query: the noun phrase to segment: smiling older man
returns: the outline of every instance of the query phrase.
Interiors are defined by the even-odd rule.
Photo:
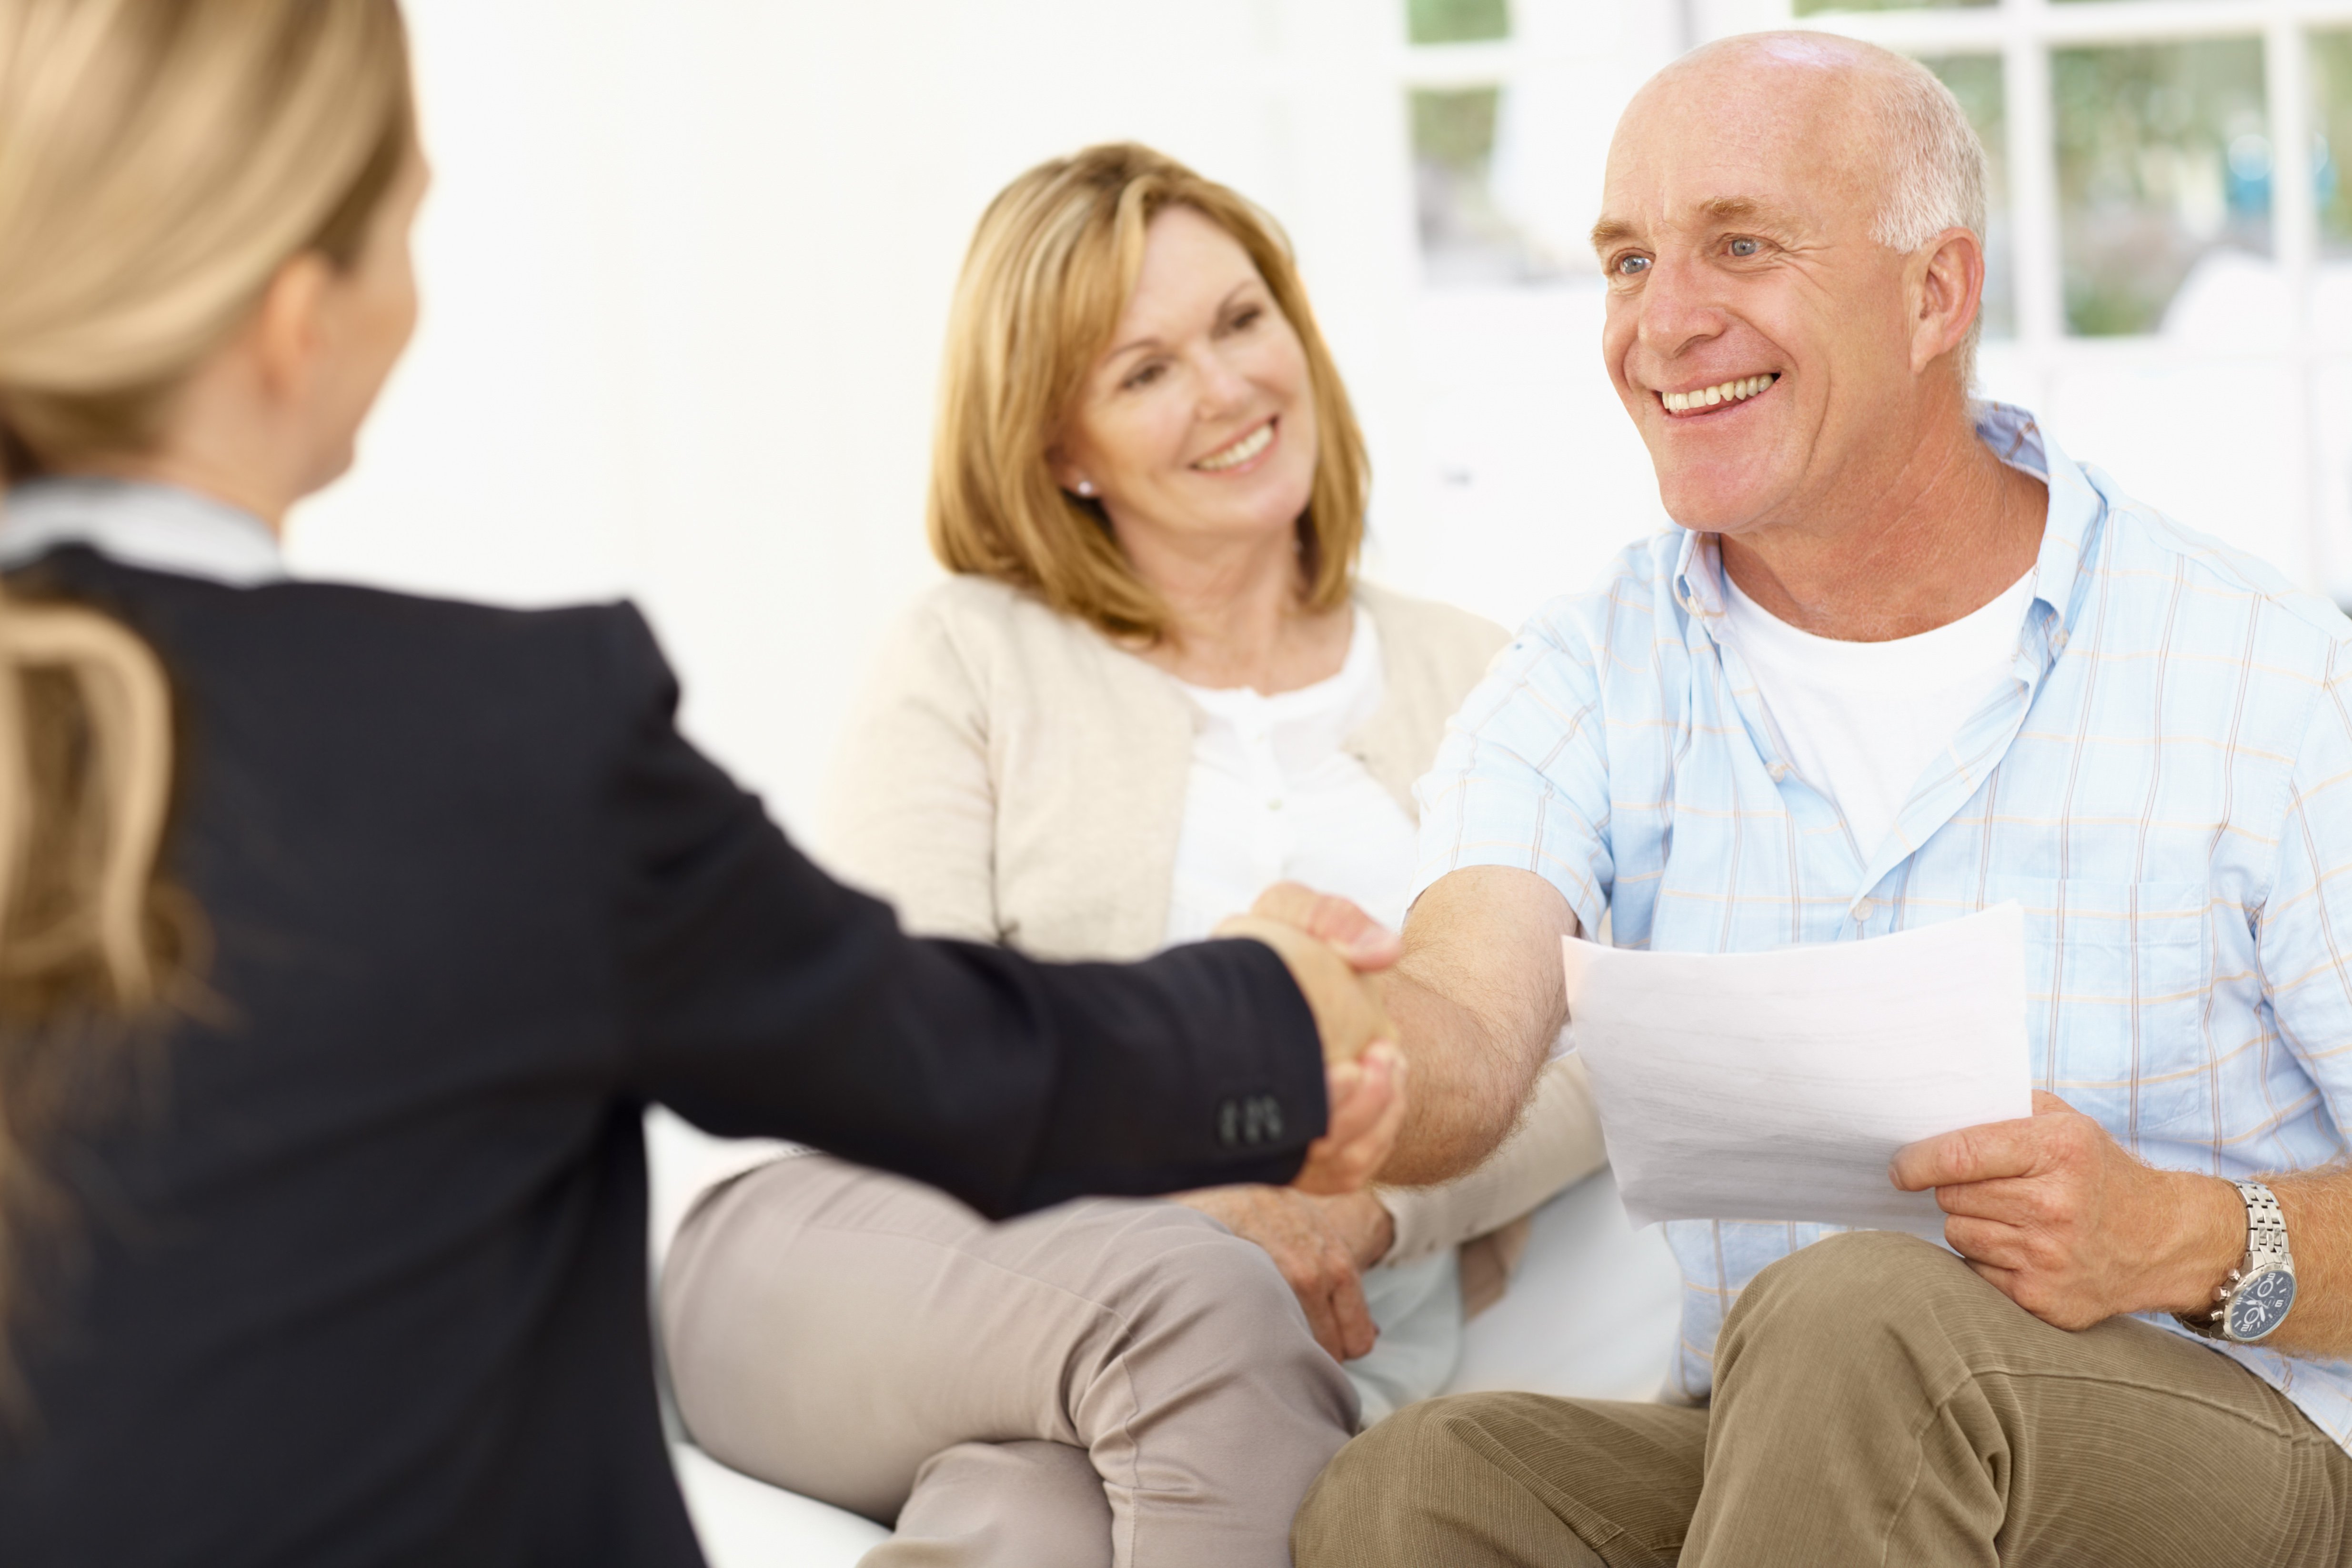
[[[1674,1404],[1636,1405],[1496,1394],[1425,1403],[1371,1429],[1337,1459],[1301,1513],[1294,1545],[1302,1565],[2341,1563],[2352,1481],[2352,1176],[2343,1172],[2352,1068],[2352,626],[2260,564],[2174,525],[2064,456],[2025,414],[1967,397],[1983,267],[1983,153],[1952,98],[1918,66],[1851,42],[1776,34],[1718,44],[1662,72],[1628,108],[1612,148],[1597,245],[1611,290],[1604,354],[1680,528],[1627,551],[1603,586],[1541,611],[1470,700],[1423,792],[1424,868],[1391,1005],[1408,1047],[1429,1065],[1397,1176],[1430,1180],[1475,1161],[1502,1136],[1562,1011],[1558,938],[1612,916],[1618,943],[1704,952],[1873,937],[2017,899],[2025,906],[2037,1114],[1906,1150],[1893,1179],[1938,1193],[1951,1252],[1904,1236],[1725,1221],[1669,1226],[1687,1286]],[[1591,1279],[1558,1331],[1612,1333],[1612,1280]]]

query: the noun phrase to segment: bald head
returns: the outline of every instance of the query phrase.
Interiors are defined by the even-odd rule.
[[[1903,462],[1903,447],[1965,419],[1971,353],[1983,279],[1983,153],[1956,100],[1918,64],[1864,43],[1814,33],[1775,33],[1728,39],[1681,58],[1646,84],[1623,113],[1610,152],[1602,213],[1592,237],[1612,292],[1604,343],[1613,381],[1652,451],[1669,512],[1686,525],[1724,532],[1835,503],[1834,490]]]
[[[1805,32],[1774,32],[1728,37],[1696,50],[1664,68],[1643,89],[1627,115],[1654,95],[1677,110],[1722,103],[1726,92],[1755,92],[1769,82],[1769,92],[1800,94],[1844,121],[1839,141],[1855,180],[1876,192],[1873,237],[1895,251],[1914,251],[1948,228],[1965,228],[1982,241],[1986,226],[1987,154],[1958,101],[1942,81],[1917,61],[1870,44],[1832,35]],[[1866,117],[1874,134],[1854,136],[1853,115]]]

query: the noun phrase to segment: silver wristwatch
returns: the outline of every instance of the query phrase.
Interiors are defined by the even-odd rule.
[[[2248,1242],[2243,1259],[2216,1291],[2216,1305],[2210,1313],[2178,1313],[2175,1318],[2192,1331],[2208,1338],[2233,1342],[2254,1342],[2272,1333],[2286,1317],[2294,1301],[2296,1284],[2283,1213],[2273,1192],[2260,1182],[2234,1182],[2244,1202],[2248,1218]]]

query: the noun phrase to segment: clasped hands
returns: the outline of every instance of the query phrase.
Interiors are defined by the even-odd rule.
[[[1298,1298],[1318,1343],[1339,1361],[1367,1354],[1377,1337],[1361,1290],[1360,1272],[1385,1257],[1393,1237],[1393,1219],[1367,1185],[1394,1148],[1405,1114],[1405,1064],[1381,998],[1378,975],[1402,955],[1399,939],[1348,900],[1286,882],[1266,889],[1248,913],[1222,922],[1216,935],[1263,941],[1283,958],[1315,1017],[1325,1050],[1329,1110],[1325,1134],[1312,1142],[1301,1170],[1290,1186],[1243,1185],[1209,1189],[1178,1197],[1265,1250]]]
[[[2214,1289],[2243,1252],[2245,1212],[2233,1186],[2217,1178],[2153,1168],[2131,1155],[2096,1121],[2055,1095],[2036,1091],[2030,1118],[1970,1127],[1907,1146],[1894,1158],[1889,1175],[1899,1189],[1936,1192],[1948,1245],[1978,1273],[2028,1311],[2061,1329],[2081,1330],[2128,1312],[2194,1310],[2212,1304]],[[1339,1360],[1365,1354],[1375,1338],[1360,1289],[1360,1271],[1385,1256],[1394,1233],[1389,1213],[1365,1187],[1393,1150],[1405,1116],[1403,1069],[1377,978],[1402,955],[1399,940],[1347,900],[1280,883],[1218,933],[1263,940],[1283,957],[1315,1015],[1329,1064],[1330,1121],[1291,1187],[1224,1187],[1181,1198],[1267,1249],[1302,1301],[1319,1342]]]

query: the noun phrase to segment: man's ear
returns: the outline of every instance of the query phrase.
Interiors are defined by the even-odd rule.
[[[250,330],[255,363],[268,393],[285,400],[300,396],[313,373],[326,331],[324,316],[332,269],[325,257],[307,250],[283,264],[266,289]]]
[[[1980,310],[1985,277],[1985,259],[1981,242],[1967,229],[1956,228],[1944,231],[1914,262],[1912,369],[1916,374],[1964,342]]]

